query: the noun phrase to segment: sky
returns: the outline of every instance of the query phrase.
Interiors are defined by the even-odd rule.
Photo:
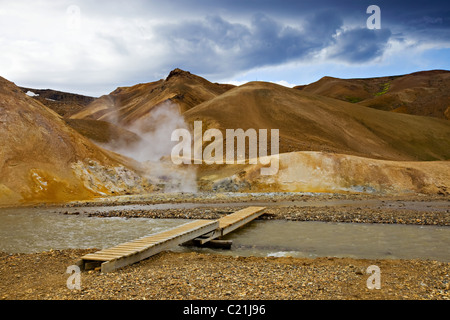
[[[155,81],[165,78],[176,67],[204,77],[213,82],[241,84],[251,81],[268,81],[287,86],[309,84],[325,76],[344,78],[358,78],[405,74],[423,70],[450,69],[450,1],[320,0],[273,0],[168,0],[164,1],[142,0],[31,0],[0,0],[0,75],[20,86],[42,89],[52,89],[94,96],[107,94],[119,87]],[[379,14],[367,8],[374,4],[380,9]]]

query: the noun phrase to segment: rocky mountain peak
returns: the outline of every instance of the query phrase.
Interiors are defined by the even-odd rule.
[[[191,73],[187,71],[182,70],[182,69],[177,68],[171,71],[166,79],[167,82],[170,78],[178,76],[187,76],[191,75]]]

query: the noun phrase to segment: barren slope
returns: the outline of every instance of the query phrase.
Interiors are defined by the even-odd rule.
[[[450,122],[440,119],[387,112],[356,105],[350,103],[264,82],[253,82],[233,89],[188,111],[184,115],[190,125],[196,120],[204,120],[203,130],[213,127],[223,130],[228,129],[280,129],[280,153],[299,151],[320,151],[391,160],[450,160]]]
[[[450,195],[450,161],[436,161],[420,162],[394,161],[378,160],[348,155],[324,153],[320,152],[294,152],[279,155],[279,172],[275,175],[263,177],[260,173],[261,164],[251,165],[205,166],[199,176],[200,186],[206,190],[229,191],[272,192],[320,192],[343,193],[408,194],[433,194]]]
[[[377,109],[402,113],[435,117],[445,119],[450,119],[450,71],[442,70],[433,70],[431,71],[423,71],[405,75],[374,78],[358,79],[342,79],[329,77],[325,77],[314,83],[304,86],[295,87],[304,92],[313,93]]]

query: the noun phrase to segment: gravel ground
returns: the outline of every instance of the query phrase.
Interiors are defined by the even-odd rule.
[[[65,273],[68,266],[72,265],[79,257],[94,250],[65,250],[31,254],[0,254],[0,299],[77,300],[104,300],[108,299],[121,300],[139,299],[156,300],[270,300],[311,299],[315,300],[330,299],[384,299],[408,299],[412,300],[427,299],[450,299],[450,264],[432,261],[412,260],[374,260],[339,258],[319,258],[315,259],[288,258],[235,257],[195,253],[184,253],[164,252],[138,263],[107,274],[96,271],[82,272],[81,277],[81,290],[71,290],[67,288],[67,281],[70,275]],[[381,273],[381,289],[367,289],[367,280],[370,275],[365,272],[370,265],[379,266]]]

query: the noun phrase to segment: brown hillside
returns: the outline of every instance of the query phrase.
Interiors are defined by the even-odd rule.
[[[445,119],[450,119],[450,71],[442,70],[433,70],[431,71],[423,71],[405,75],[385,77],[360,79],[342,79],[329,77],[325,77],[314,83],[304,86],[299,86],[294,88],[307,92],[325,96],[381,110],[418,115],[428,116]]]
[[[298,90],[294,90],[270,83],[252,82],[231,90],[188,111],[184,115],[190,125],[196,120],[204,120],[204,129],[214,127],[223,130],[241,128],[245,130],[250,128],[259,129],[280,129],[280,153],[299,151],[319,151],[354,155],[373,158],[393,160],[450,160],[450,123],[445,120],[387,112],[361,106]]]
[[[106,144],[113,146],[120,147],[121,144],[132,145],[140,142],[141,138],[137,134],[123,128],[115,125],[108,122],[99,120],[79,119],[65,119],[65,122],[79,133],[95,142],[99,144]]]
[[[222,94],[234,86],[212,83],[200,77],[179,69],[174,69],[166,79],[144,84],[140,84],[130,87],[121,87],[109,94],[93,101],[89,106],[71,117],[73,119],[84,119],[105,120],[114,123],[120,123],[125,126],[142,119],[148,116],[150,111],[155,107],[166,101],[170,101],[178,105],[182,113],[201,103],[212,99]]]

